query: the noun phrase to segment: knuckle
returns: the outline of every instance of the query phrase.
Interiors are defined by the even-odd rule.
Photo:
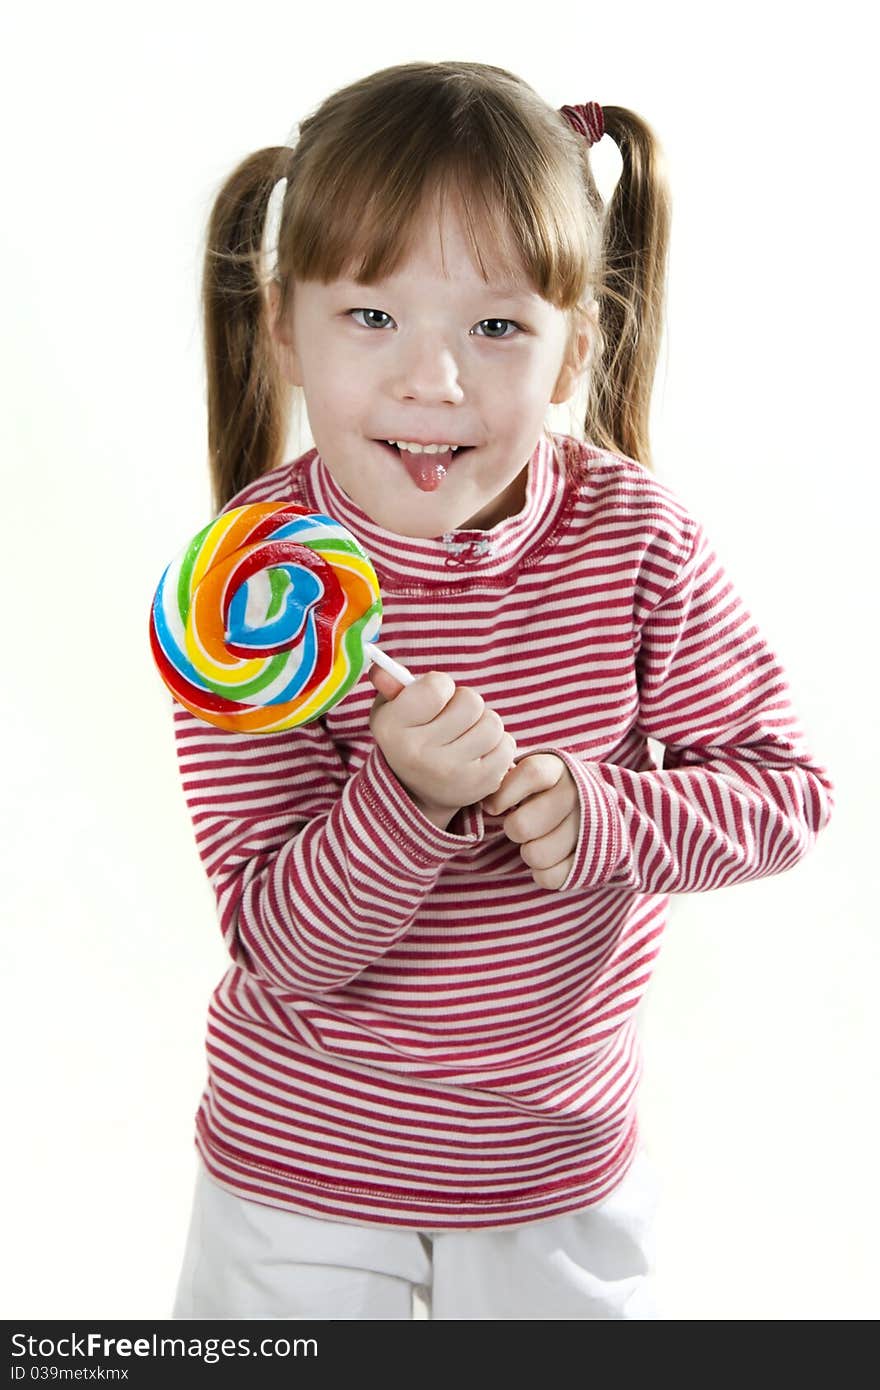
[[[485,703],[483,698],[478,691],[470,687],[459,687],[457,692],[456,699],[461,711],[475,723],[480,719],[483,714]]]
[[[489,708],[485,708],[483,715],[483,719],[490,730],[499,737],[504,734],[504,725],[501,717],[496,710]]]
[[[526,794],[532,794],[543,786],[543,781],[541,776],[540,767],[535,758],[526,759],[523,768]]]
[[[456,689],[454,681],[448,673],[440,671],[432,670],[422,677],[422,681],[432,696],[442,700],[444,704],[451,699]]]
[[[519,852],[522,859],[527,866],[533,870],[537,871],[543,867],[540,862],[540,855],[536,853],[534,846],[531,842],[526,842],[521,844]]]
[[[505,773],[511,766],[516,749],[515,742],[509,734],[504,732],[496,744],[492,751],[492,756],[503,764]]]

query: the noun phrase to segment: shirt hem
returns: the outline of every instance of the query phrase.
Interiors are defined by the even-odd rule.
[[[197,1123],[194,1145],[212,1181],[238,1197],[318,1219],[365,1225],[427,1230],[472,1229],[522,1225],[584,1209],[605,1200],[623,1180],[636,1155],[640,1140],[637,1119],[633,1120],[612,1160],[578,1179],[485,1198],[466,1192],[453,1194],[418,1194],[313,1178],[293,1170],[260,1163],[227,1147]]]

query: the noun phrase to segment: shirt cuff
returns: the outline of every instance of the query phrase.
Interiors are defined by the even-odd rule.
[[[445,830],[435,826],[415,803],[394,773],[378,745],[374,746],[358,777],[358,795],[372,810],[378,823],[419,866],[442,863],[464,846],[480,842],[484,837],[484,821],[481,803],[461,808],[454,816]]]

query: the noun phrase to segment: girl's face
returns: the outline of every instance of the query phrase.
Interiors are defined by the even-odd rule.
[[[535,293],[522,275],[515,285],[503,285],[488,261],[489,287],[474,264],[459,216],[453,209],[442,218],[435,209],[423,221],[410,259],[387,280],[368,286],[344,279],[332,282],[296,281],[294,287],[292,322],[276,333],[282,370],[291,384],[302,386],[315,445],[336,482],[377,525],[400,535],[430,539],[456,529],[487,529],[521,510],[525,497],[527,464],[541,436],[548,403],[564,401],[572,394],[590,342],[586,325],[577,340],[573,365],[563,363],[569,323],[564,313]],[[431,487],[438,474],[386,445],[389,440],[469,446],[453,456],[443,480]],[[277,286],[272,286],[272,318],[277,306]]]

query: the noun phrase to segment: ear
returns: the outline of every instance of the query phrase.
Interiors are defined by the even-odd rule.
[[[282,375],[292,386],[303,386],[300,361],[294,346],[291,328],[287,322],[280,319],[281,286],[279,282],[273,279],[268,283],[266,309],[270,333],[275,357]]]
[[[592,300],[587,310],[579,312],[579,326],[572,342],[568,349],[565,360],[556,381],[550,403],[555,404],[563,403],[571,398],[586,370],[588,358],[598,325],[598,301]]]

